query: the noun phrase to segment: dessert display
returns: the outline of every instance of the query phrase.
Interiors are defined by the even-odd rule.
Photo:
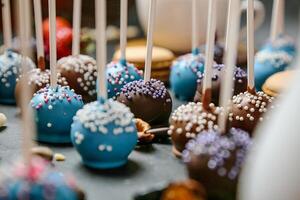
[[[217,64],[213,66],[212,79],[212,101],[215,105],[219,105],[220,93],[220,89],[222,81],[222,75],[226,68],[223,64]],[[233,90],[235,95],[236,95],[247,90],[247,75],[246,71],[241,68],[235,66],[234,71],[234,79],[233,77],[234,82],[234,86]],[[203,80],[204,76],[202,73],[197,81],[197,89],[194,98],[194,102],[199,102],[202,100],[202,96]]]
[[[270,96],[275,97],[279,96],[281,93],[288,89],[288,88],[291,84],[291,83],[294,79],[294,73],[296,73],[296,71],[294,70],[286,70],[288,71],[279,72],[269,77],[266,81],[262,87],[263,92]]]

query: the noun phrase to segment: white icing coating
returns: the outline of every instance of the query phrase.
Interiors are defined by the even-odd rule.
[[[92,132],[100,132],[103,134],[107,134],[109,130],[107,126],[112,126],[113,131],[112,132],[115,136],[124,133],[132,133],[132,131],[136,130],[135,126],[133,122],[133,115],[130,111],[130,109],[123,104],[109,99],[102,104],[98,101],[87,104],[82,108],[84,109],[79,110],[73,120],[78,120],[84,127],[88,129]]]
[[[270,62],[270,64],[276,68],[283,66],[281,65],[286,65],[290,64],[293,60],[293,57],[284,51],[261,51],[257,53],[255,57],[257,62],[262,63],[266,62]]]

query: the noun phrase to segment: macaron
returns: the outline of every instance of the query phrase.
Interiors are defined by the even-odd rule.
[[[169,79],[170,69],[171,64],[172,66],[172,62],[175,58],[175,55],[169,50],[165,48],[154,46],[153,49],[152,67],[151,76],[152,78],[160,80],[166,83]],[[142,44],[138,44],[131,46],[127,46],[126,51],[126,58],[127,62],[134,64],[139,70],[144,70],[146,53],[146,46]],[[113,56],[113,60],[119,60],[121,55],[120,50],[117,50]]]
[[[292,80],[293,80],[295,72],[294,70],[286,70],[288,71],[279,72],[269,77],[264,84],[262,88],[263,91],[267,94],[271,96],[276,97],[281,93],[287,89],[290,85]]]

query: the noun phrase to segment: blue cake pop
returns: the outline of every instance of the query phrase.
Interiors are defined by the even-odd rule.
[[[22,57],[20,54],[16,53],[11,50],[6,50],[0,57],[0,103],[7,104],[15,104],[16,102],[15,97],[15,93],[16,81],[21,73],[21,67]],[[35,65],[30,58],[26,57],[25,61],[28,66],[32,69],[36,67]]]
[[[196,91],[197,85],[197,80],[200,74],[202,74],[204,70],[204,65],[205,59],[204,55],[197,52],[197,51],[192,53],[181,56],[173,62],[171,69],[170,79],[170,83],[171,89],[174,92],[175,96],[182,100],[189,100],[193,99],[194,96]]]
[[[279,51],[284,51],[288,53],[290,55],[294,57],[296,56],[296,51],[297,51],[294,39],[287,35],[281,34],[273,41],[268,41],[262,48],[262,50],[267,50],[274,51],[272,50]]]
[[[113,98],[115,99],[118,94],[121,90],[122,87],[128,83],[137,80],[141,80],[142,78],[142,71],[138,70],[134,65],[129,63],[124,60],[119,60],[121,61],[113,61],[108,64],[106,70],[107,79],[108,83],[107,85],[108,91],[108,96],[109,98]]]
[[[71,143],[70,136],[70,131],[73,117],[79,109],[83,108],[83,102],[81,96],[74,93],[74,90],[72,90],[67,86],[61,86],[59,85],[54,88],[48,86],[38,91],[34,96],[31,101],[31,105],[35,110],[35,120],[37,128],[37,140],[41,142],[62,144],[67,143]]]
[[[99,169],[104,169],[115,168],[123,165],[127,162],[128,156],[134,148],[137,142],[137,131],[135,123],[133,119],[133,115],[127,107],[121,103],[108,99],[109,100],[98,101],[90,103],[84,106],[83,109],[79,110],[74,118],[71,130],[71,137],[73,144],[81,156],[84,164],[89,167]]]
[[[264,49],[256,54],[255,59],[254,71],[255,75],[255,85],[257,90],[261,92],[262,86],[266,80],[268,78],[272,75],[278,72],[283,71],[290,65],[293,60],[293,56],[292,56],[288,53],[285,51],[278,50]]]
[[[38,158],[34,158],[30,162],[28,166],[20,165],[20,164],[13,168],[13,170],[9,175],[6,170],[5,174],[1,177],[3,181],[0,184],[0,200],[19,200],[23,199],[38,200],[46,199],[57,200],[83,200],[85,197],[84,193],[77,187],[73,178],[64,176],[62,173],[55,172],[48,167],[48,163]]]

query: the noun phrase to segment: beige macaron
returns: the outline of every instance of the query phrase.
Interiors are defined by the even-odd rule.
[[[294,70],[287,70],[289,71],[285,71],[277,73],[269,77],[266,81],[262,87],[262,90],[267,94],[271,96],[275,97],[279,95],[289,87],[294,76],[295,72]]]

